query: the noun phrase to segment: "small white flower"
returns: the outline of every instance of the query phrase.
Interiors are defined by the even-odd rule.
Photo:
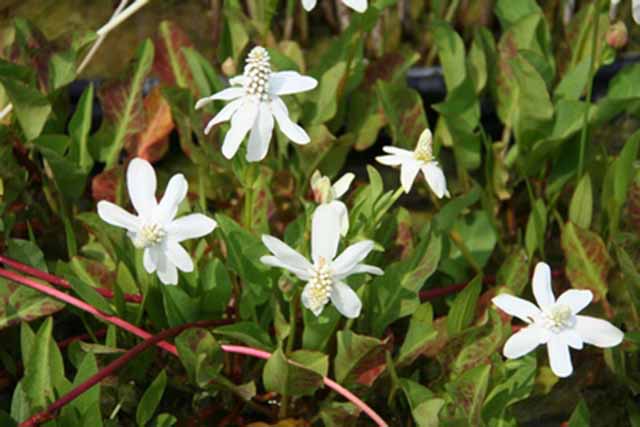
[[[210,120],[205,129],[207,135],[215,125],[231,120],[231,127],[225,137],[222,148],[223,155],[230,160],[235,155],[248,132],[249,138],[246,157],[249,162],[262,160],[267,154],[274,126],[274,117],[282,132],[293,142],[299,144],[306,144],[311,141],[305,130],[290,119],[287,107],[279,96],[314,90],[318,83],[314,78],[301,75],[294,71],[271,72],[269,55],[266,49],[259,46],[252,49],[247,58],[244,74],[230,79],[231,87],[197,101],[196,110],[215,100],[231,101]]]
[[[632,0],[632,14],[634,21],[638,24],[640,24],[640,0]],[[621,0],[611,0],[610,5],[610,19],[612,20],[616,19],[618,6]]]
[[[432,135],[430,129],[425,129],[421,135],[415,150],[411,151],[392,146],[387,146],[383,147],[383,151],[390,154],[376,157],[377,161],[388,166],[401,166],[401,184],[405,192],[409,193],[412,187],[414,181],[419,171],[422,171],[429,186],[436,196],[439,198],[446,196],[451,197],[447,189],[445,176],[437,161],[433,159],[432,146]]]
[[[149,273],[156,272],[163,284],[178,284],[178,269],[185,272],[191,272],[194,268],[190,255],[180,244],[184,240],[201,237],[213,231],[217,223],[203,214],[192,214],[174,219],[180,204],[187,194],[188,183],[182,174],[176,174],[170,180],[163,196],[158,204],[155,195],[157,183],[154,168],[145,160],[136,157],[130,163],[127,170],[127,186],[131,203],[139,215],[135,216],[109,201],[100,201],[97,206],[99,216],[109,224],[126,229],[130,238],[135,246],[144,250],[143,262],[145,270]]]
[[[347,192],[355,176],[352,172],[344,175],[332,185],[329,178],[321,175],[317,169],[311,177],[311,186],[315,201],[320,204],[326,204],[334,210],[340,221],[340,233],[343,237],[347,234],[349,227],[349,220],[348,211],[346,205],[338,199]]]
[[[364,13],[368,6],[368,0],[342,0],[343,3],[354,10],[360,13]],[[302,0],[303,7],[306,11],[310,11],[316,7],[317,0]]]
[[[504,345],[503,352],[508,359],[518,358],[534,350],[538,345],[546,344],[552,372],[559,377],[568,377],[573,371],[569,347],[579,350],[583,348],[584,343],[590,344],[603,348],[616,346],[622,342],[624,333],[607,321],[589,316],[578,315],[593,299],[592,291],[571,289],[565,292],[556,300],[551,287],[551,271],[547,263],[539,262],[535,268],[532,287],[535,298],[539,307],[526,300],[503,293],[493,298],[492,302],[505,312],[526,322],[529,325],[511,336]]]
[[[362,307],[362,303],[357,295],[343,280],[352,274],[367,273],[380,275],[384,272],[377,267],[361,263],[367,256],[374,246],[373,242],[369,240],[361,241],[346,248],[340,255],[336,257],[340,236],[340,222],[333,209],[326,205],[320,205],[312,215],[311,250],[313,264],[302,255],[277,238],[263,234],[262,241],[273,255],[261,257],[261,262],[267,265],[284,268],[294,274],[302,280],[307,282],[300,297],[304,306],[319,316],[327,303],[331,301],[342,315],[349,318],[355,318],[359,316]]]

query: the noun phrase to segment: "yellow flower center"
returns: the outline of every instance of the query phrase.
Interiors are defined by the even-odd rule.
[[[573,314],[569,306],[562,304],[555,304],[543,312],[543,318],[545,327],[557,333],[565,329],[571,328],[574,325],[575,321]]]
[[[312,311],[316,311],[320,309],[329,302],[331,292],[333,284],[333,278],[327,262],[324,258],[320,257],[317,264],[313,267],[313,276],[309,281],[310,287],[308,293],[309,307]]]

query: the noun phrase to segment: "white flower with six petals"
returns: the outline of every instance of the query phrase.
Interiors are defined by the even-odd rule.
[[[567,290],[556,300],[553,293],[551,283],[551,270],[546,263],[541,262],[536,265],[532,283],[533,292],[538,306],[526,300],[503,293],[493,298],[492,302],[503,311],[526,322],[527,326],[511,336],[504,345],[503,354],[510,359],[518,358],[534,350],[538,345],[546,344],[552,372],[559,377],[568,377],[573,371],[569,348],[580,350],[585,342],[603,348],[616,346],[622,342],[624,335],[622,331],[607,321],[592,317],[577,314],[591,303],[593,296],[590,290]]]
[[[311,177],[311,186],[316,203],[329,205],[334,210],[340,221],[340,233],[343,237],[347,234],[349,227],[349,217],[346,205],[338,199],[347,192],[355,176],[353,173],[346,173],[332,185],[328,177],[322,175],[317,169]]]
[[[364,13],[368,6],[368,0],[342,0],[343,3],[352,9],[360,13]],[[314,9],[318,0],[302,0],[303,7],[306,11],[310,11]]]
[[[231,127],[225,136],[222,148],[223,155],[230,160],[235,155],[248,132],[249,140],[247,148],[246,159],[251,162],[260,161],[266,156],[272,136],[274,125],[274,118],[282,132],[293,142],[299,144],[306,144],[311,141],[305,130],[290,119],[287,107],[279,96],[304,92],[314,89],[318,83],[314,78],[301,75],[294,71],[271,72],[269,53],[265,49],[257,45],[248,55],[244,74],[230,79],[231,87],[197,101],[196,110],[215,100],[231,101],[210,120],[205,129],[207,135],[215,125],[231,120]]]
[[[144,249],[143,262],[145,270],[149,273],[156,272],[162,283],[174,285],[178,282],[177,269],[190,273],[194,268],[193,262],[189,254],[180,243],[185,240],[204,236],[212,232],[216,226],[216,221],[202,214],[192,214],[174,219],[180,204],[187,195],[188,183],[182,174],[176,174],[170,180],[163,196],[158,204],[155,195],[157,183],[154,168],[145,160],[136,157],[130,163],[127,170],[127,186],[132,205],[138,214],[137,216],[108,201],[100,201],[97,205],[98,214],[106,223],[126,229],[128,235],[136,247]]]
[[[383,147],[383,151],[390,154],[376,157],[376,160],[380,163],[389,166],[401,166],[401,184],[406,194],[409,193],[412,187],[418,172],[422,171],[429,186],[436,196],[440,198],[445,196],[450,197],[446,183],[446,179],[443,172],[438,163],[433,157],[432,148],[432,135],[430,129],[425,129],[420,136],[416,149],[412,151],[392,146],[387,146]]]
[[[313,214],[311,237],[311,252],[313,264],[302,255],[277,238],[263,234],[262,241],[273,255],[261,256],[261,262],[268,265],[286,269],[302,280],[307,282],[302,292],[301,299],[303,305],[317,316],[321,314],[326,304],[331,301],[339,312],[346,317],[355,318],[359,316],[362,306],[360,299],[353,289],[342,281],[352,274],[367,273],[377,275],[382,275],[384,271],[377,267],[361,263],[367,256],[374,246],[373,242],[369,240],[361,241],[346,248],[340,255],[336,257],[340,236],[340,222],[333,209],[326,205],[320,205]]]

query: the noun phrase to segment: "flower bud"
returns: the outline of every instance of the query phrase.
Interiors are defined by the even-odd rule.
[[[621,20],[610,26],[610,27],[606,34],[606,40],[608,45],[616,49],[621,49],[627,44],[628,40],[628,32],[626,26]]]

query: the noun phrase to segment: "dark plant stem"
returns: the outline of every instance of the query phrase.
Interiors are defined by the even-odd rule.
[[[0,255],[0,263],[26,274],[48,282],[58,287],[71,290],[73,288],[68,281],[33,267],[29,266],[7,257]],[[141,303],[143,299],[141,295],[133,294],[124,294],[125,301],[132,303]],[[113,291],[103,288],[95,288],[96,292],[97,292],[104,297],[110,299],[114,297]]]
[[[167,339],[175,336],[187,329],[197,327],[209,327],[215,325],[216,321],[202,321],[181,325],[161,332],[153,336],[138,344],[129,350],[82,383],[54,402],[45,410],[37,414],[20,424],[20,427],[34,427],[39,425],[54,418],[58,411],[97,384],[105,378],[111,375],[141,353],[153,346]]]

